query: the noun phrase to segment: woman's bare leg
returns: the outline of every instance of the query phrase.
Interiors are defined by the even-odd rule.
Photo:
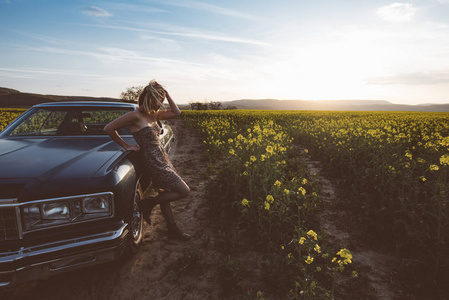
[[[169,203],[161,203],[160,206],[161,211],[168,225],[170,223],[175,223],[174,218],[173,212],[171,206],[172,205],[168,202]]]
[[[143,208],[147,211],[151,211],[155,205],[160,204],[162,208],[162,206],[167,206],[164,204],[169,204],[170,202],[178,200],[186,197],[190,194],[190,189],[185,182],[181,180],[175,187],[170,190],[161,192],[155,197],[149,197],[141,200],[142,203],[145,203]]]
[[[190,192],[190,188],[188,186],[185,182],[181,180],[175,187],[168,191],[161,192],[158,196],[154,197],[151,201],[156,204],[160,204],[167,203],[181,199],[182,199],[188,196]]]
[[[155,199],[156,202],[159,203],[160,207],[167,224],[168,234],[168,238],[173,239],[183,240],[185,241],[191,239],[190,235],[183,233],[177,226],[175,222],[171,206],[171,201],[179,200],[188,196],[190,192],[189,188],[185,182],[181,181],[180,183],[169,191],[160,193]]]
[[[151,224],[150,216],[153,209],[155,205],[159,204],[163,215],[166,221],[167,225],[169,238],[175,239],[186,240],[190,239],[190,236],[186,234],[181,232],[174,221],[174,217],[170,202],[178,200],[186,197],[190,194],[190,189],[186,183],[181,180],[175,187],[168,191],[161,192],[158,196],[151,198],[143,199],[142,204],[145,203],[145,207],[142,205],[145,220],[149,224]]]

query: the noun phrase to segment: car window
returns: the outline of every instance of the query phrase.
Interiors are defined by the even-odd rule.
[[[20,124],[12,131],[10,135],[52,135],[56,134],[58,128],[67,112],[61,111],[38,110],[33,114],[32,114]]]
[[[129,110],[87,110],[82,112],[84,116],[83,120],[85,127],[86,125],[86,130],[87,134],[107,134],[103,130],[104,126],[113,120],[121,116],[125,113],[129,112]],[[127,134],[131,134],[130,128],[123,128],[118,131],[121,135]]]
[[[10,130],[9,136],[40,135],[52,135],[56,136],[77,135],[106,135],[103,129],[106,124],[126,113],[133,109],[121,109],[97,108],[88,109],[68,107],[66,108],[49,108],[35,109],[19,124]],[[123,128],[118,131],[120,135],[128,135],[132,133],[129,128]]]

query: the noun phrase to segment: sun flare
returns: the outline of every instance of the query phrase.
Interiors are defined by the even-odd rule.
[[[323,99],[362,98],[370,88],[366,83],[367,78],[378,76],[384,73],[385,64],[388,60],[388,54],[386,50],[372,45],[366,45],[355,43],[341,43],[332,45],[319,45],[297,48],[291,51],[278,54],[281,59],[274,59],[275,63],[265,69],[272,75],[272,84],[265,86],[267,94],[273,94],[275,89],[285,99],[306,99],[310,100]]]

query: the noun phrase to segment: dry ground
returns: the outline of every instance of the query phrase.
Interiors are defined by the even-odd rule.
[[[315,175],[322,184],[321,193],[324,208],[321,217],[321,226],[328,235],[330,241],[337,243],[350,250],[353,255],[353,261],[356,269],[360,275],[364,280],[363,287],[356,287],[363,289],[362,293],[367,295],[363,298],[389,300],[406,299],[410,300],[415,298],[408,293],[398,279],[398,275],[400,259],[391,255],[373,249],[374,241],[369,245],[357,239],[357,218],[353,217],[353,212],[342,209],[343,205],[340,205],[340,201],[337,197],[335,185],[332,181],[321,175],[321,171],[320,162],[311,160],[305,155],[303,150],[299,150],[310,169],[310,173]],[[343,277],[343,282],[339,282],[340,288],[344,289],[345,281]],[[352,299],[350,290],[343,291]]]
[[[203,160],[201,143],[195,134],[183,126],[181,119],[170,121],[177,138],[174,150],[171,154],[171,159],[180,174],[192,190],[189,197],[173,204],[176,219],[180,228],[193,236],[189,242],[170,241],[166,237],[165,223],[158,208],[153,212],[153,226],[145,225],[144,243],[137,253],[132,256],[118,261],[77,271],[25,285],[0,296],[1,300],[12,299],[62,299],[66,300],[79,299],[171,299],[249,299],[245,296],[226,296],[217,267],[225,261],[226,257],[219,241],[219,233],[215,226],[205,198],[205,188],[209,179],[206,176],[206,165]],[[398,299],[403,296],[395,282],[394,260],[370,250],[361,248],[350,248],[356,244],[345,226],[345,212],[339,211],[338,206],[332,204],[335,200],[335,193],[331,183],[322,178],[324,183],[326,210],[323,216],[323,225],[333,239],[347,246],[354,254],[354,260],[368,279],[370,299]],[[245,288],[257,292],[258,287],[263,287],[259,254],[255,253],[247,253],[237,258],[245,263],[248,277]],[[313,173],[320,173],[316,162],[309,161]],[[356,299],[349,294],[347,299]]]

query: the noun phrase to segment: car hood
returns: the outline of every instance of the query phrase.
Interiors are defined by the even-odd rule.
[[[39,181],[84,178],[94,177],[100,168],[115,157],[119,157],[125,151],[108,137],[100,137],[66,137],[34,138],[18,139],[14,138],[4,139],[0,139],[0,179],[12,178],[19,179],[38,179]]]

